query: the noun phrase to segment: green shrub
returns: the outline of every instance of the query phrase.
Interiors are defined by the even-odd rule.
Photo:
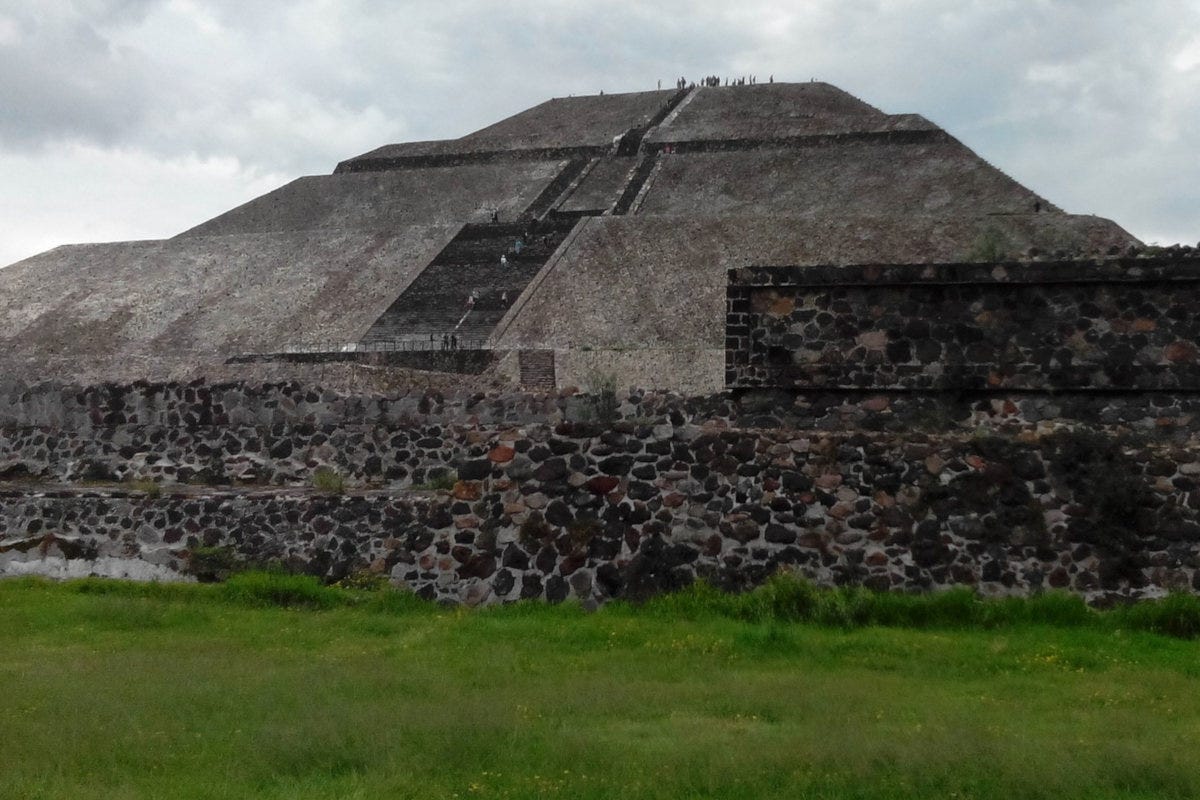
[[[928,597],[928,616],[923,624],[943,627],[963,627],[972,625],[977,622],[982,602],[973,589],[966,587],[955,587],[947,590],[935,592]]]
[[[319,491],[331,494],[344,494],[346,487],[345,480],[336,470],[330,467],[323,466],[317,468],[312,475],[312,487]]]
[[[103,462],[98,460],[87,460],[83,464],[79,474],[79,480],[84,483],[114,483],[118,482],[117,476],[110,466]]]
[[[641,606],[643,610],[670,617],[678,617],[691,620],[710,618],[714,616],[743,617],[740,608],[748,595],[734,595],[720,590],[703,580],[697,580],[679,591],[652,597]]]
[[[69,580],[64,585],[71,591],[85,595],[114,596],[128,598],[146,598],[158,600],[183,601],[194,599],[205,594],[211,587],[179,582],[143,582],[94,577]]]
[[[225,581],[233,574],[248,569],[250,565],[235,551],[227,547],[201,547],[191,549],[188,555],[186,571],[203,583],[212,583]]]
[[[745,619],[761,621],[803,621],[813,618],[821,595],[811,583],[791,572],[782,571],[772,575],[764,584],[739,597],[738,615]]]
[[[382,574],[363,569],[350,573],[333,584],[336,588],[358,591],[376,592],[386,589],[389,585],[387,576]]]
[[[990,227],[979,235],[966,255],[965,260],[969,262],[994,263],[1009,259],[1012,246],[1007,236],[998,228]]]
[[[336,589],[323,585],[316,577],[255,571],[239,573],[230,577],[221,587],[221,594],[227,599],[240,604],[256,606],[272,606],[292,608],[326,609],[348,604],[348,596]]]
[[[1065,591],[1046,591],[1046,593],[1023,598],[1018,606],[1021,610],[1020,618],[1012,620],[1013,624],[1020,622],[1031,622],[1035,625],[1053,625],[1059,627],[1076,627],[1093,624],[1097,618],[1096,614],[1079,595],[1070,594]]]
[[[1127,627],[1185,639],[1191,639],[1200,636],[1200,598],[1193,595],[1178,593],[1173,593],[1160,600],[1142,601],[1113,611],[1114,616]]]

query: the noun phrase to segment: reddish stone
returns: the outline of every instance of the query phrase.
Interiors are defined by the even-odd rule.
[[[1188,342],[1182,341],[1177,341],[1167,345],[1164,349],[1163,354],[1166,359],[1173,362],[1195,361],[1197,356],[1197,351],[1194,345]]]
[[[1048,583],[1055,588],[1064,588],[1070,585],[1070,577],[1066,569],[1059,567],[1051,571],[1048,577]]]
[[[780,297],[773,302],[768,312],[770,315],[779,317],[788,315],[795,310],[795,299],[791,297]]]
[[[466,560],[464,564],[458,570],[460,576],[466,578],[486,578],[491,576],[495,572],[496,566],[496,561],[492,556],[484,554],[475,554]]]
[[[865,558],[865,561],[868,566],[883,566],[887,564],[889,559],[886,553],[882,551],[874,551]]]
[[[885,396],[876,396],[868,399],[861,404],[865,410],[873,412],[880,412],[887,409],[890,404],[890,399]]]
[[[482,492],[481,485],[477,482],[459,481],[454,485],[453,492],[453,496],[457,499],[467,501],[478,500],[481,496]]]
[[[825,538],[819,533],[810,531],[802,534],[798,537],[797,544],[801,547],[816,549],[825,549]]]
[[[676,492],[672,492],[663,498],[663,505],[670,508],[675,508],[681,506],[687,499],[685,495]]]
[[[981,457],[977,455],[968,455],[965,460],[968,465],[977,470],[983,469],[986,465],[986,461]]]
[[[818,487],[827,490],[834,489],[842,483],[843,479],[841,475],[836,473],[828,473],[817,477],[813,483]]]
[[[1153,320],[1145,318],[1138,318],[1133,321],[1132,326],[1133,331],[1138,332],[1150,332],[1157,329],[1157,323]]]
[[[512,460],[515,456],[515,449],[505,446],[498,446],[489,452],[488,457],[493,463],[500,464],[506,463]]]
[[[455,519],[454,523],[456,528],[463,529],[477,528],[482,523],[476,516],[467,516]]]
[[[743,544],[752,540],[759,536],[759,525],[750,519],[744,519],[733,524],[730,528],[729,535],[737,541]]]
[[[586,563],[587,558],[586,554],[571,554],[564,557],[559,564],[559,572],[563,577],[567,577],[575,572]]]
[[[602,496],[608,494],[618,487],[620,482],[619,478],[612,476],[607,476],[603,475],[593,477],[586,482],[586,488],[593,494]]]

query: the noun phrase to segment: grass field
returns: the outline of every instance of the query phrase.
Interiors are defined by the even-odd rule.
[[[722,613],[705,591],[638,609],[614,606],[590,615],[569,606],[520,606],[480,611],[445,610],[396,595],[356,595],[309,587],[298,593],[264,579],[230,587],[153,587],[97,582],[51,584],[28,580],[0,582],[0,796],[7,798],[626,798],[1194,798],[1200,794],[1200,642],[1129,629],[1128,617],[1079,618],[1077,605],[1053,600],[1070,611],[1024,617],[1058,619],[1055,624],[1000,619],[954,627],[952,616],[925,615],[925,628],[824,625],[781,621],[780,613]],[[778,595],[758,607],[780,608]]]

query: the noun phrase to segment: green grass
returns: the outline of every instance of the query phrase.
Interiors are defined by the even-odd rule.
[[[346,483],[344,477],[334,469],[326,466],[317,468],[312,474],[312,485],[316,490],[331,494],[344,494],[346,487]]]
[[[590,615],[575,606],[518,605],[480,611],[446,610],[398,593],[341,590],[292,576],[249,574],[216,585],[168,586],[88,580],[59,585],[30,580],[0,581],[0,798],[473,798],[526,797],[933,798],[1188,798],[1200,796],[1200,642],[1131,629],[1133,625],[1187,634],[1193,607],[1186,597],[1101,615],[1063,596],[985,604],[962,592],[927,599],[820,591],[781,578],[753,595],[731,598],[702,587],[637,608],[615,605]]]

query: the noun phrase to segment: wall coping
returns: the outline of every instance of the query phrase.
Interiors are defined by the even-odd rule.
[[[957,285],[964,284],[1105,284],[1158,282],[1189,283],[1200,282],[1200,256],[1115,257],[1045,261],[1009,261],[994,263],[877,264],[792,266],[753,265],[731,269],[727,272],[729,287],[773,287]]]

